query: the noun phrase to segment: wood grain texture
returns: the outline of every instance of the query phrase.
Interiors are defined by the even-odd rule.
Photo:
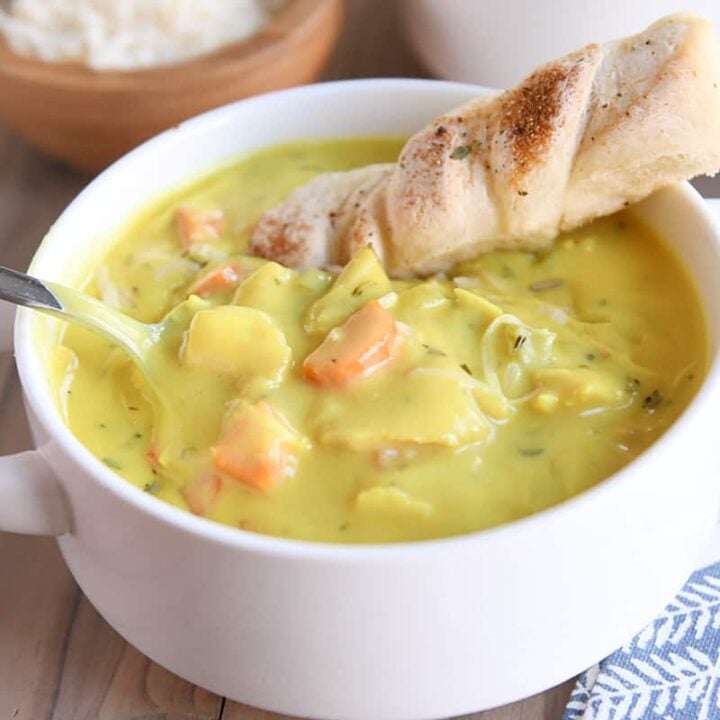
[[[102,619],[77,589],[53,540],[0,533],[0,720],[283,720],[280,716],[228,701],[196,687],[152,663],[120,638]],[[7,129],[0,127],[0,263],[25,269],[38,242],[67,203],[86,183],[89,178],[43,156]],[[380,76],[423,76],[423,70],[404,45],[396,14],[397,4],[381,0],[349,0],[348,19],[337,50],[327,70],[326,79]],[[22,407],[19,389],[11,357],[0,356],[0,454],[6,454],[31,447]],[[567,683],[545,693],[502,708],[467,716],[462,720],[559,720],[571,686]],[[702,190],[717,195],[717,185],[705,183]]]
[[[214,720],[219,717],[223,700],[210,692],[194,686],[153,663],[124,641],[98,614],[85,598],[81,597],[66,637],[66,650],[56,699],[51,717],[55,720],[134,720],[139,717],[148,720]]]

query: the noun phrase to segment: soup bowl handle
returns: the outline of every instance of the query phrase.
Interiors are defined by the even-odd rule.
[[[48,462],[38,449],[0,458],[0,530],[29,534],[48,535],[60,535],[70,530],[69,512],[59,484]],[[15,307],[0,301],[0,353],[12,351]]]
[[[0,458],[0,530],[19,533],[39,535],[61,535],[70,531],[70,524],[68,508],[60,486],[52,469],[39,450],[32,450]]]

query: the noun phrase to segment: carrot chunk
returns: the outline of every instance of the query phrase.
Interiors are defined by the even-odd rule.
[[[303,364],[304,377],[307,381],[322,387],[343,387],[361,377],[369,375],[393,357],[397,349],[398,327],[391,314],[373,299],[349,317],[343,325],[332,330],[318,348],[307,356]]]
[[[234,413],[231,424],[217,445],[212,448],[213,463],[216,469],[237,481],[254,488],[265,491],[275,487],[294,470],[295,458],[291,451],[299,443],[297,434],[282,415],[265,401],[261,401],[256,404],[242,407],[239,412]]]
[[[206,471],[199,475],[182,488],[181,492],[192,513],[200,516],[205,517],[211,512],[216,502],[222,486],[220,478],[213,471]]]
[[[204,298],[212,294],[233,290],[243,276],[243,269],[240,263],[233,262],[218,267],[212,270],[195,281],[188,290],[188,294],[193,294]]]
[[[154,445],[153,445],[146,451],[145,456],[148,462],[153,468],[157,469],[160,465],[159,459],[159,455]]]
[[[188,248],[200,244],[208,243],[218,239],[223,232],[224,224],[224,212],[219,209],[202,210],[184,206],[177,209],[176,215],[180,241],[183,247]]]

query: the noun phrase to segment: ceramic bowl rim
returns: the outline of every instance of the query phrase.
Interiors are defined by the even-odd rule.
[[[453,553],[469,546],[489,546],[495,542],[515,535],[520,543],[524,535],[545,525],[551,528],[558,517],[575,512],[610,493],[616,493],[634,481],[635,476],[666,452],[681,451],[683,437],[704,414],[716,392],[720,393],[720,348],[712,353],[706,376],[695,396],[684,411],[658,440],[629,464],[596,485],[567,500],[531,515],[491,528],[457,536],[400,543],[362,544],[341,544],[280,538],[248,532],[198,517],[143,492],[112,471],[80,443],[63,421],[58,410],[43,391],[43,363],[32,345],[32,310],[19,308],[15,328],[16,358],[24,392],[30,407],[44,429],[71,459],[120,501],[131,504],[139,511],[200,539],[263,555],[290,557],[349,563],[408,560],[436,553]],[[118,160],[86,186],[62,212],[60,219],[79,206],[114,174],[130,172],[135,158],[147,152],[173,143],[180,132],[229,121],[250,104],[280,100],[290,101],[298,95],[354,92],[354,88],[385,88],[401,93],[425,87],[432,91],[436,87],[479,93],[488,89],[473,85],[443,81],[393,78],[386,79],[349,80],[315,84],[273,92],[228,104],[197,116],[152,138]],[[689,213],[695,213],[712,232],[716,252],[720,243],[720,229],[701,196],[687,182],[664,192],[680,193]],[[39,263],[47,247],[57,240],[56,223],[44,239],[33,257],[32,265]]]

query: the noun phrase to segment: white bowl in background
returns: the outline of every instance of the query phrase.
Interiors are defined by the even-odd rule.
[[[544,2],[537,0],[403,0],[403,16],[408,37],[420,59],[435,75],[451,80],[476,83],[499,88],[511,87],[540,64],[593,42],[601,42],[639,32],[662,16],[678,11],[693,12],[706,16],[720,27],[720,2],[715,0],[555,0]]]
[[[62,325],[56,320],[21,309],[16,322],[15,351],[37,450],[0,460],[0,529],[56,535],[69,569],[91,602],[117,631],[146,655],[184,678],[231,698],[281,713],[341,720],[420,720],[461,714],[509,702],[560,683],[616,648],[656,614],[688,575],[716,521],[720,495],[717,454],[720,327],[720,234],[700,197],[687,184],[661,191],[638,207],[637,212],[666,236],[683,254],[708,312],[713,364],[698,396],[663,438],[624,469],[580,496],[528,518],[491,530],[443,540],[392,545],[344,546],[275,539],[219,525],[174,508],[131,486],[88,452],[69,431],[53,402],[47,360]],[[374,80],[320,84],[258,97],[209,112],[161,135],[126,156],[92,182],[61,215],[36,254],[30,270],[38,276],[71,284],[79,283],[88,264],[106,250],[119,226],[153,198],[227,159],[271,143],[315,137],[410,133],[438,114],[484,91],[480,88],[434,81]],[[0,336],[7,350],[11,341],[7,326]]]

